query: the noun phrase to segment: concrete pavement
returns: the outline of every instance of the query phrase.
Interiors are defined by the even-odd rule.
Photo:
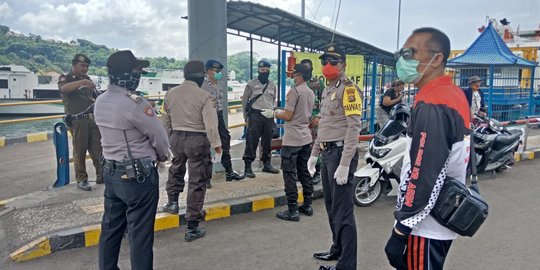
[[[171,230],[156,234],[156,240],[154,245],[155,269],[318,269],[320,262],[312,258],[312,253],[326,250],[331,243],[329,230],[322,200],[316,200],[314,206],[316,214],[312,217],[304,217],[297,223],[279,220],[274,217],[276,211],[282,209],[269,210],[251,214],[244,214],[204,224],[208,231],[207,236],[190,244],[183,241],[184,229]],[[540,255],[538,227],[540,223],[540,196],[540,188],[538,176],[540,172],[540,160],[520,162],[516,167],[498,175],[495,180],[489,179],[489,173],[480,177],[480,191],[490,204],[489,218],[474,238],[460,238],[454,242],[450,251],[445,269],[473,269],[477,270],[520,269],[538,269],[540,264]],[[389,268],[383,250],[393,222],[392,213],[396,197],[382,197],[378,202],[367,208],[355,208],[355,212],[359,236],[358,247],[358,269],[384,270]],[[27,262],[17,263],[7,262],[2,269],[16,270],[49,269],[97,269],[97,247],[92,248],[69,250]],[[121,250],[119,265],[120,269],[129,269],[129,247],[125,240]]]

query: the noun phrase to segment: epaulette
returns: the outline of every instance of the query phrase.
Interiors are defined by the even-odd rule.
[[[126,97],[127,96],[133,101],[136,103],[138,103],[142,102],[143,98],[140,96],[136,94],[128,93],[126,93]]]
[[[344,82],[346,86],[349,86],[354,84],[352,80],[348,79],[344,79],[346,80]]]

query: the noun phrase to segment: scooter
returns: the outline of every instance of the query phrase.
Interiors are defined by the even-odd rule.
[[[369,149],[365,156],[367,165],[355,172],[354,177],[354,201],[357,206],[363,207],[372,205],[383,194],[390,196],[397,196],[397,192],[400,179],[400,175],[404,157],[406,153],[406,143],[405,134],[407,126],[407,121],[409,117],[409,108],[405,105],[400,104],[392,110],[390,120],[385,124],[383,128],[376,133],[369,144]]]
[[[491,178],[494,179],[497,172],[501,172],[511,167],[514,163],[514,155],[522,141],[524,132],[523,129],[507,129],[496,120],[483,117],[484,116],[475,115],[473,122],[474,131],[473,131],[476,155],[477,165],[476,163],[478,173],[491,171]]]

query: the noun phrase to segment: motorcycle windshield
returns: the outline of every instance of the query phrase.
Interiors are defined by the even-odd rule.
[[[374,140],[375,146],[382,146],[395,140],[400,136],[402,132],[404,132],[406,128],[406,124],[400,121],[389,120],[382,129],[377,132],[374,137]]]

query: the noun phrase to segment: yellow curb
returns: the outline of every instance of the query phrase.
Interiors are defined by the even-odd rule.
[[[514,160],[516,163],[521,161],[521,153],[515,152],[514,155]]]
[[[39,238],[40,239],[35,240],[24,246],[12,253],[10,255],[11,260],[19,262],[33,259],[51,254],[51,250],[50,243],[48,238],[44,236]]]
[[[528,153],[528,159],[531,160],[535,159],[535,153],[536,152],[532,151]]]
[[[13,201],[18,197],[14,197],[12,198],[0,201],[0,206],[4,206]]]
[[[304,201],[304,199],[303,192],[298,192],[298,203],[303,203]]]
[[[237,110],[235,109],[229,109],[229,113],[237,113]]]
[[[5,142],[6,138],[4,137],[0,137],[0,147],[4,147],[5,146]]]
[[[208,221],[222,218],[229,217],[230,215],[230,205],[226,203],[215,203],[217,204],[208,205],[206,209],[206,212],[205,221]]]
[[[85,247],[88,247],[98,245],[100,236],[101,229],[101,225],[92,225],[90,226],[86,226],[82,228],[84,232],[85,236]]]
[[[181,227],[180,226],[180,222],[179,215],[177,214],[161,213],[157,213],[156,216],[154,226],[154,231],[158,231]]]
[[[252,201],[252,212],[255,212],[266,209],[273,209],[275,205],[274,197],[273,197],[266,195],[261,195],[263,196],[258,196],[250,198],[248,199]]]
[[[47,132],[38,132],[40,133],[27,134],[27,143],[32,143],[42,141],[47,141]]]

